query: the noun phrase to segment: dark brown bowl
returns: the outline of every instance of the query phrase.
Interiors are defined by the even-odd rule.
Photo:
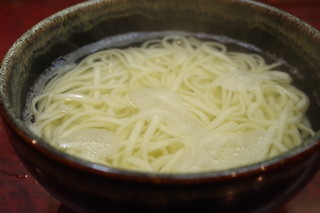
[[[82,46],[109,36],[130,32],[176,30],[222,35],[253,44],[267,53],[284,59],[299,71],[289,73],[293,76],[295,85],[309,95],[311,104],[308,114],[314,129],[318,132],[320,124],[320,33],[312,27],[293,16],[271,7],[251,1],[241,0],[114,0],[99,1],[95,0],[82,3],[60,12],[46,19],[24,34],[12,47],[4,59],[0,74],[0,85],[1,113],[5,121],[10,140],[24,164],[32,174],[52,195],[61,200],[63,204],[77,211],[99,212],[129,210],[150,210],[159,212],[169,210],[207,210],[213,212],[270,212],[294,197],[318,171],[320,163],[320,132],[296,148],[287,153],[270,160],[245,167],[218,172],[212,172],[189,174],[156,174],[121,170],[94,164],[72,157],[60,152],[31,133],[22,120],[22,111],[30,84],[58,57],[73,51]]]

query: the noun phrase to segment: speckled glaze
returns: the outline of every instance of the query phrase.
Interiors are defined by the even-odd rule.
[[[320,168],[320,150],[319,133],[299,147],[286,154],[265,162],[241,168],[226,171],[191,174],[155,174],[127,171],[95,165],[63,154],[33,135],[24,124],[21,118],[27,92],[32,82],[55,59],[82,46],[109,36],[135,31],[179,30],[223,35],[250,43],[278,57],[283,58],[301,71],[293,74],[295,84],[309,95],[311,104],[308,114],[315,129],[319,131],[320,103],[320,35],[318,31],[295,17],[271,7],[255,2],[240,0],[111,0],[102,1],[95,0],[85,2],[62,11],[44,20],[24,34],[12,47],[4,59],[0,74],[0,87],[1,113],[5,121],[10,140],[22,161],[38,181],[52,194],[70,208],[80,212],[97,212],[131,210],[150,210],[157,212],[179,210],[241,213],[258,212],[270,212],[294,197],[306,184]]]

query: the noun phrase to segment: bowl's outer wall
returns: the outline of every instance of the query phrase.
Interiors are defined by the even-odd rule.
[[[319,168],[320,155],[319,151],[320,145],[286,162],[281,162],[270,168],[266,167],[254,172],[223,177],[211,177],[177,181],[154,177],[150,180],[143,177],[133,178],[129,176],[113,174],[103,175],[88,172],[82,169],[78,169],[76,164],[72,165],[58,162],[46,154],[40,153],[27,143],[21,143],[22,138],[9,129],[9,137],[22,161],[36,179],[53,195],[69,207],[79,212],[95,212],[116,211],[149,210],[155,212],[164,212],[176,210],[206,211],[210,209],[215,212],[234,213],[269,212],[293,198],[310,180]]]
[[[107,208],[137,208],[144,206],[163,208],[181,207],[209,209],[227,212],[248,212],[256,210],[262,212],[271,210],[289,199],[300,190],[318,169],[319,155],[319,147],[316,146],[300,155],[267,168],[233,177],[215,178],[206,178],[195,180],[183,180],[179,183],[173,180],[157,178],[147,181],[145,177],[135,178],[118,175],[97,174],[67,160],[57,160],[58,155],[46,150],[46,145],[32,142],[31,134],[21,120],[26,95],[31,84],[53,60],[82,46],[112,35],[135,31],[181,30],[223,35],[251,43],[268,52],[283,58],[300,71],[292,74],[297,86],[311,96],[311,107],[309,111],[311,122],[317,130],[320,126],[318,119],[320,112],[318,101],[320,90],[318,83],[320,79],[319,69],[320,65],[320,43],[319,34],[315,29],[280,11],[248,1],[228,0],[161,0],[157,1],[141,0],[111,0],[109,1],[90,1],[64,11],[47,19],[26,33],[13,47],[5,58],[2,71],[7,73],[1,76],[1,97],[4,117],[8,124],[9,136],[19,156],[32,173],[45,188],[69,206],[76,208],[94,209]],[[24,129],[26,133],[19,130]]]

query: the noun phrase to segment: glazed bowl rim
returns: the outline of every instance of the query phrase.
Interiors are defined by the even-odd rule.
[[[57,12],[41,21],[35,25],[22,35],[11,47],[4,58],[0,70],[0,108],[1,114],[5,121],[23,140],[26,144],[45,155],[59,162],[59,163],[85,171],[109,177],[114,177],[132,180],[171,183],[183,183],[180,181],[196,181],[218,179],[232,178],[249,174],[257,174],[263,171],[273,169],[288,162],[293,161],[302,156],[307,155],[315,149],[320,148],[320,130],[313,136],[304,141],[301,145],[287,152],[273,158],[245,166],[225,170],[213,171],[208,171],[193,173],[160,173],[140,171],[130,170],[105,166],[83,160],[72,156],[58,150],[48,143],[45,142],[28,130],[24,122],[10,110],[11,106],[9,103],[8,98],[5,92],[7,73],[15,58],[15,54],[20,52],[31,39],[32,42],[33,36],[37,34],[37,29],[48,26],[56,20],[61,20],[66,17],[71,13],[76,13],[81,10],[86,8],[107,1],[93,0],[79,3]],[[296,17],[286,12],[263,3],[250,0],[238,0],[239,1],[252,6],[256,6],[265,10],[276,12],[277,15],[282,16],[303,28],[320,40],[320,32],[312,26],[308,24]],[[227,0],[225,1],[234,2],[235,0]],[[115,0],[110,0],[110,2]]]

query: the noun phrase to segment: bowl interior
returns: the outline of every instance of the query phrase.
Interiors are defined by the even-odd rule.
[[[88,1],[65,10],[44,20],[26,33],[14,44],[4,60],[1,75],[1,97],[3,106],[9,118],[13,120],[15,125],[30,137],[30,141],[35,137],[27,128],[22,120],[22,116],[27,94],[32,83],[54,60],[83,46],[111,36],[133,32],[154,32],[166,30],[183,31],[226,36],[240,41],[247,42],[261,49],[267,54],[285,60],[293,68],[285,70],[293,77],[295,85],[309,95],[311,103],[308,112],[308,116],[315,130],[320,129],[320,122],[318,118],[320,114],[320,69],[320,36],[319,32],[307,24],[290,15],[278,10],[256,2],[231,0],[205,0],[201,1],[187,0],[168,0],[158,1],[138,0],[134,1],[128,0],[111,0],[109,1]]]

